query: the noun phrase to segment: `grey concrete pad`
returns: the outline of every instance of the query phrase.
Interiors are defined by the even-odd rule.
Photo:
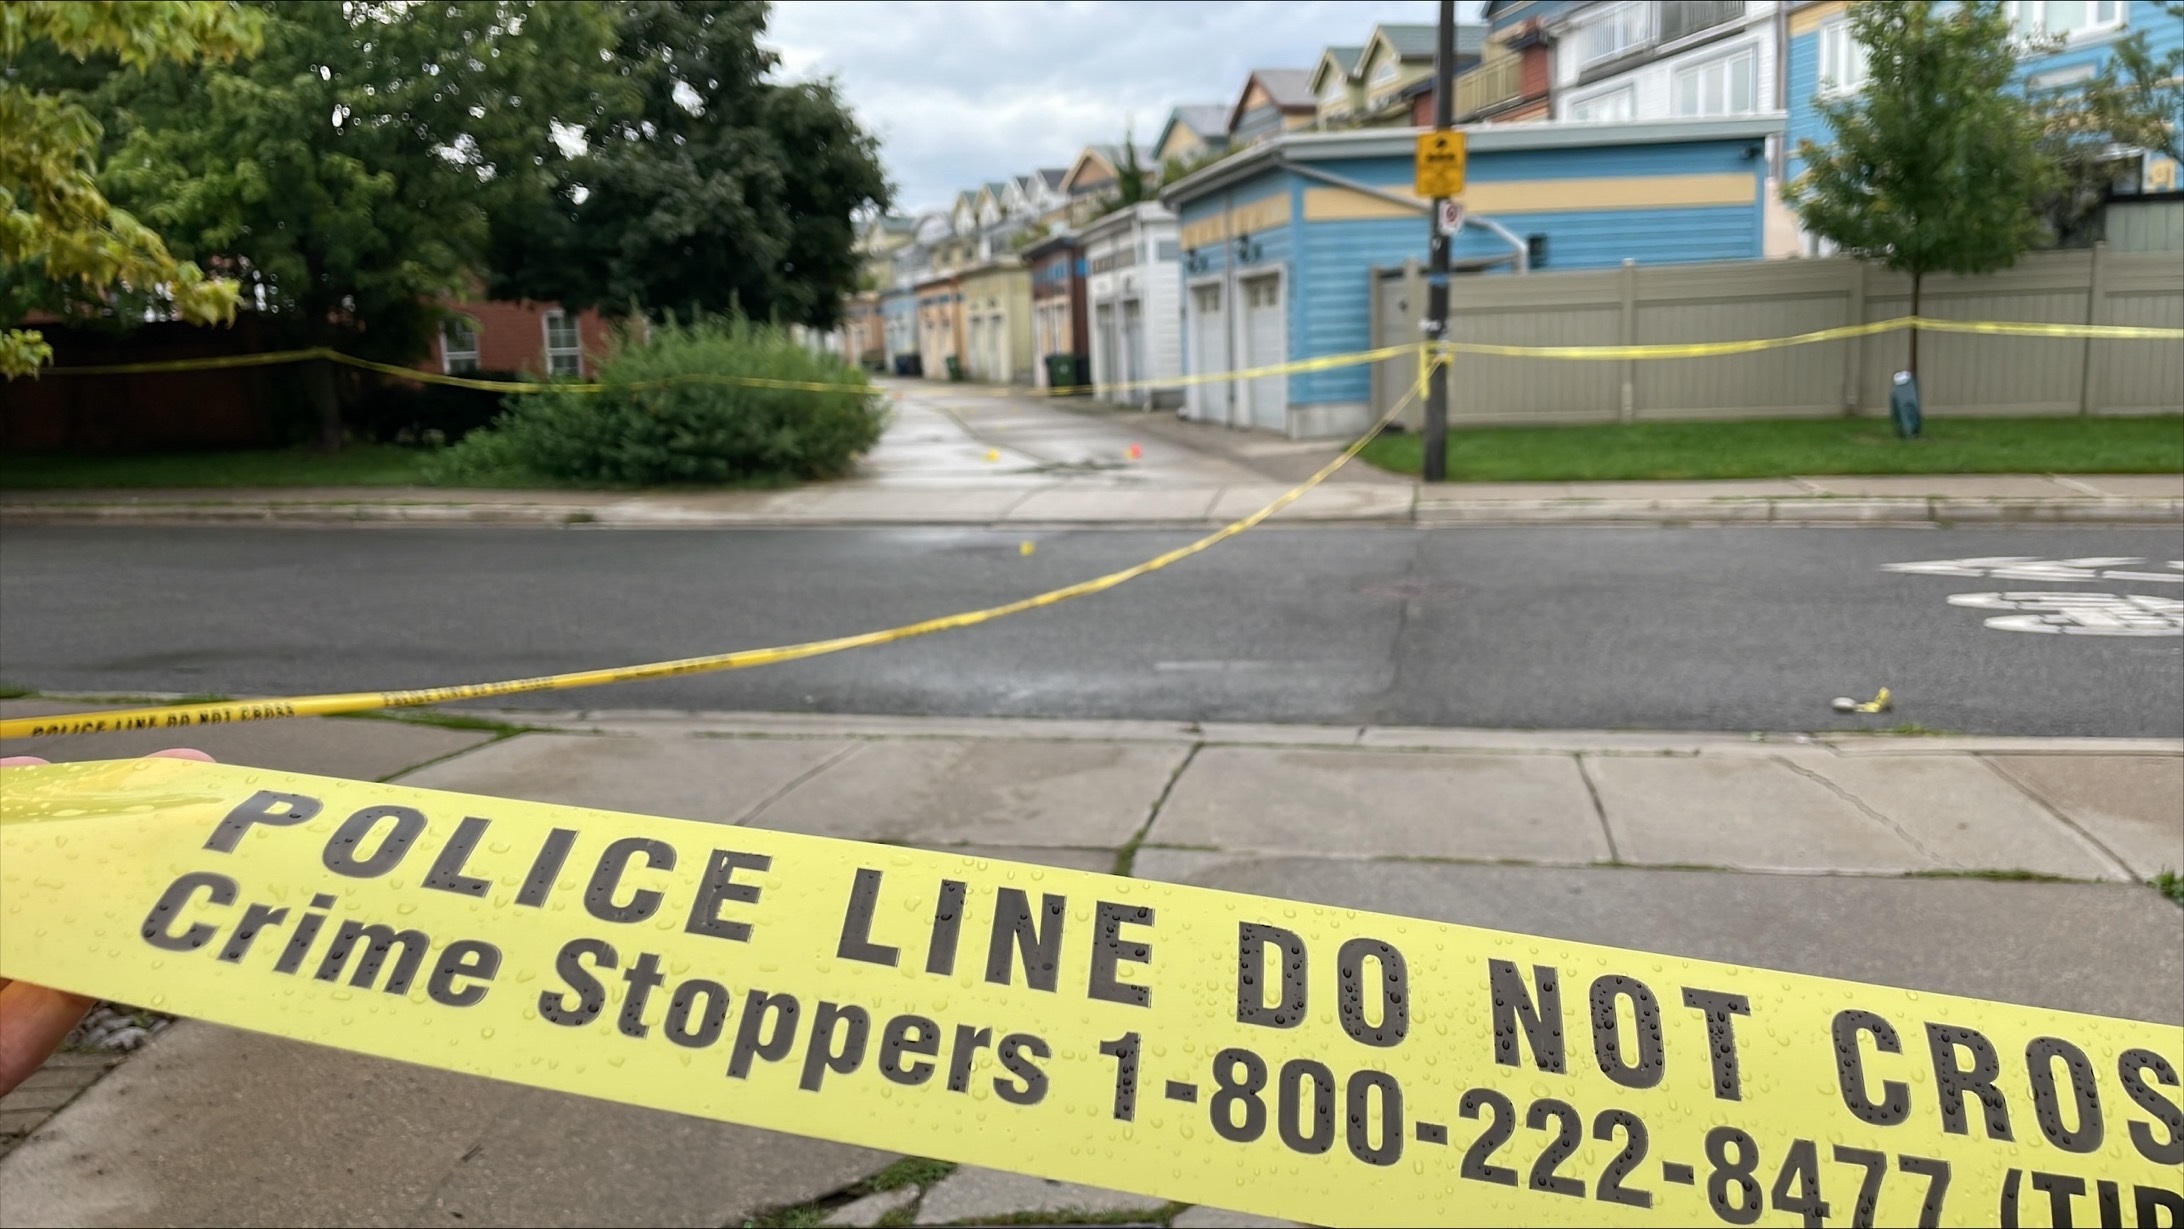
[[[1976,756],[1825,757],[1800,761],[1890,820],[1920,847],[1951,867],[1987,870],[2025,870],[2080,879],[2129,880],[2129,873]]]
[[[1068,521],[1175,521],[1198,522],[1208,518],[1219,489],[1133,490],[1060,488],[1037,491],[1009,510],[1004,521],[1017,522]]]
[[[1160,741],[1188,743],[1199,740],[1192,724],[1183,721],[1027,718],[937,717],[805,713],[693,712],[655,710],[589,710],[553,713],[528,713],[510,709],[508,719],[544,727],[653,736],[683,734],[730,737],[953,738],[988,738],[1014,740],[1080,740],[1130,742]]]
[[[1350,746],[1360,744],[1366,731],[1362,727],[1349,725],[1289,724],[1228,722],[1204,722],[1199,727],[1199,738],[1210,744]]]
[[[1271,1218],[1248,1213],[1202,1206],[1185,1209],[1169,1223],[1176,1229],[1302,1229],[1299,1222]]]
[[[1138,831],[1189,750],[1177,744],[1108,744],[1088,742],[924,739],[867,743],[747,819],[756,826],[839,837],[925,843],[1080,847],[1124,844]]]
[[[2150,498],[2184,498],[2184,474],[2140,474],[2136,475],[2074,475],[2062,476],[2111,496]]]
[[[1238,859],[1201,868],[1187,880],[1201,886],[1772,969],[2165,1023],[2184,1023],[2184,913],[2154,890],[2138,885],[1764,874],[1624,868],[1544,868],[1298,858]]]
[[[516,737],[476,754],[426,768],[402,778],[402,784],[492,796],[720,822],[738,822],[799,779],[861,744],[848,740],[794,739],[645,738],[533,733]]]
[[[1354,519],[1408,520],[1415,492],[1412,487],[1350,484],[1317,486],[1275,515],[1275,520]],[[1238,485],[1224,489],[1212,507],[1212,517],[1224,521],[1242,518],[1262,508],[1292,488],[1284,485]]]
[[[887,1154],[594,1101],[188,1021],[175,1025],[0,1161],[0,1224],[392,1225],[465,1224],[734,1224],[760,1208],[808,1200],[857,1180],[892,1160]]]
[[[1622,861],[1638,864],[1707,865],[1757,870],[1900,871],[1936,868],[1943,864],[1830,789],[1775,759],[1712,757],[1695,758],[1590,757],[1585,761]]]
[[[990,1219],[1025,1213],[1087,1212],[1091,1213],[1152,1212],[1165,1207],[1166,1200],[969,1166],[959,1169],[927,1190],[914,1223],[918,1225],[944,1225],[974,1219]]]
[[[916,843],[911,846],[935,853],[979,861],[1004,861],[1101,873],[1112,873],[1117,855],[1117,849],[1022,846],[955,845],[926,843]]]
[[[0,756],[33,755],[57,762],[136,757],[167,748],[190,747],[202,750],[224,763],[360,780],[375,780],[493,741],[494,733],[381,720],[314,718],[263,721],[172,730],[149,730],[0,740]],[[106,706],[63,701],[23,700],[0,703],[0,714],[10,717],[80,712]]]
[[[1458,858],[1497,858],[1584,863],[1608,858],[1608,846],[1575,761],[1569,757],[1465,755],[1211,746],[1199,754],[1175,785],[1147,839],[1168,845],[1209,845],[1217,848],[1350,855],[1387,854]]]
[[[947,523],[998,520],[1026,496],[1022,490],[971,488],[932,489],[897,486],[883,489],[833,488],[813,492],[798,511],[805,518],[819,520],[827,519]]]
[[[1987,761],[2039,796],[2112,852],[2139,878],[2150,878],[2163,870],[2184,871],[2184,763],[2170,758],[2086,756],[1996,756]]]
[[[893,1190],[878,1192],[856,1199],[835,1209],[819,1223],[823,1226],[866,1227],[878,1225],[883,1218],[915,1201],[919,1194],[918,1188],[910,1185]]]
[[[1780,738],[1755,742],[1745,734],[1667,733],[1606,731],[1404,727],[1366,726],[1357,740],[1361,746],[1536,753],[1728,754],[1772,753],[1783,744]]]
[[[1906,496],[2077,498],[2083,494],[2042,475],[1888,475],[1880,476],[1804,476],[1799,479],[1822,492],[1836,495],[1885,497]]]

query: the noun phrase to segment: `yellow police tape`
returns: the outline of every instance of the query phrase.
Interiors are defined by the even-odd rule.
[[[977,624],[1105,591],[1199,553],[1257,525],[1299,499],[1344,465],[1421,394],[1430,368],[1421,355],[1418,376],[1408,392],[1367,431],[1314,474],[1258,510],[1195,541],[1128,568],[1008,603],[845,637],[635,665],[494,682],[381,692],[361,692],[204,703],[0,719],[0,739],[146,729],[175,729],[269,719],[331,715],[619,683],[762,666],[883,644]]]
[[[1729,356],[1871,336],[1908,329],[1953,333],[2091,340],[2184,340],[2184,328],[1959,321],[1907,316],[1780,337],[1720,342],[1598,346],[1524,346],[1452,341],[1412,343],[1221,372],[1181,374],[1156,379],[1038,388],[966,386],[954,391],[967,395],[1067,397],[1095,392],[1139,391],[1326,371],[1391,359],[1417,351],[1555,360],[1628,361]],[[616,385],[574,381],[541,382],[492,380],[431,372],[358,358],[324,346],[271,353],[102,366],[45,368],[40,374],[61,376],[185,372],[325,360],[402,379],[507,394],[565,393],[598,394],[611,388],[640,389],[706,383],[819,392],[874,393],[871,384],[798,381],[728,374],[695,373]]]
[[[0,975],[366,1054],[801,1135],[1329,1225],[1698,1224],[1966,1225],[2179,1223],[2184,1214],[2183,1029],[1175,885],[817,837],[168,759],[0,769]]]

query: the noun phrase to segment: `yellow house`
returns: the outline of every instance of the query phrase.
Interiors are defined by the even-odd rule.
[[[1173,108],[1154,145],[1154,160],[1159,167],[1189,166],[1225,149],[1228,142],[1227,122],[1229,109],[1223,103],[1181,105]]]
[[[1331,46],[1326,48],[1313,72],[1310,88],[1315,100],[1315,124],[1322,129],[1337,129],[1353,126],[1357,112],[1363,107],[1363,95],[1356,70],[1366,49],[1361,46]]]
[[[969,379],[990,383],[1032,383],[1033,374],[1031,272],[1020,260],[1010,259],[985,264],[960,272],[957,280],[963,328],[963,366]]]
[[[1258,144],[1280,133],[1310,126],[1316,120],[1317,108],[1310,89],[1313,69],[1255,69],[1250,74],[1231,112],[1227,129],[1231,147],[1244,148]]]
[[[1433,73],[1437,27],[1431,24],[1383,24],[1376,26],[1361,55],[1354,74],[1356,98],[1353,122],[1360,126],[1407,125],[1411,124],[1410,87],[1429,81]],[[1460,74],[1479,62],[1485,46],[1485,25],[1459,25],[1455,29],[1455,60],[1451,75]]]

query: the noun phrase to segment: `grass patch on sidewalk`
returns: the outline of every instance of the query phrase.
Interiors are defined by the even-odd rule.
[[[1927,419],[1921,440],[1899,441],[1889,420],[1871,418],[1464,428],[1451,430],[1447,468],[1450,480],[1486,482],[1731,479],[1823,475],[2034,473],[2172,473],[2184,471],[2184,415],[2135,418],[2066,417]],[[1378,437],[1360,455],[1382,469],[1414,476],[1422,471],[1423,440],[1416,432]]]

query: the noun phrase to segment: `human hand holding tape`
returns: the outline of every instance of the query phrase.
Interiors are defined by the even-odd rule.
[[[7,769],[0,795],[0,974],[412,1062],[800,1134],[1330,1224],[1467,1223],[2037,1223],[2062,1199],[2086,1222],[2175,1223],[2184,1140],[2177,1071],[2184,1030],[1137,880],[783,833],[165,760]]]

